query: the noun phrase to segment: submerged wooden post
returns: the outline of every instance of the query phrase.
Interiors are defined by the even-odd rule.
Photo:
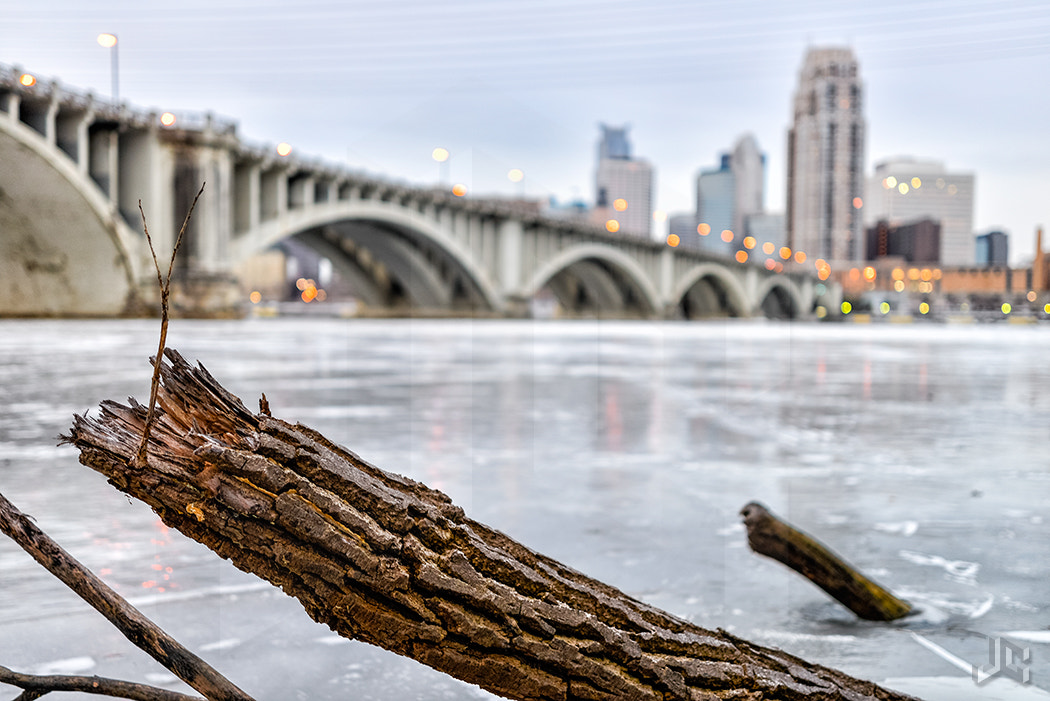
[[[148,411],[142,405],[103,402],[99,417],[77,417],[67,440],[81,450],[80,461],[106,475],[113,485],[150,505],[164,522],[297,598],[310,616],[348,638],[360,639],[411,658],[507,698],[527,700],[689,700],[742,699],[901,700],[911,698],[720,631],[709,631],[648,605],[557,562],[468,517],[445,494],[376,467],[305,426],[250,411],[200,366],[193,367],[170,349],[162,363],[158,413],[144,467],[133,466]]]
[[[741,511],[748,534],[748,542],[753,551],[779,561],[803,575],[863,619],[881,621],[896,620],[911,613],[911,606],[859,572],[818,541],[784,522],[768,511],[761,503],[750,502]]]

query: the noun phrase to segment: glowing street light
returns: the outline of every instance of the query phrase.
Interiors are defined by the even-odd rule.
[[[98,35],[97,40],[98,44],[104,48],[110,49],[111,61],[111,93],[114,103],[119,103],[118,53],[118,40],[116,35],[111,33],[103,33]]]
[[[443,183],[449,181],[449,160],[451,156],[449,150],[443,147],[435,147],[432,152],[432,157],[439,165],[439,182]]]
[[[29,73],[25,73],[20,76],[19,81],[20,84],[25,87],[30,87],[34,86],[37,82],[35,76]]]

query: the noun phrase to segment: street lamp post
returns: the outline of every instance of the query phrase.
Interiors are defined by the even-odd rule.
[[[114,103],[119,103],[118,41],[117,35],[109,33],[103,33],[98,36],[97,40],[100,46],[110,49],[111,61],[111,93]]]

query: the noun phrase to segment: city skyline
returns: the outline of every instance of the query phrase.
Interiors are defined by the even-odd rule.
[[[743,132],[752,132],[768,157],[766,211],[785,210],[786,144],[797,71],[808,46],[850,46],[861,64],[869,133],[863,172],[870,175],[876,162],[900,156],[942,161],[951,170],[976,174],[974,233],[1007,230],[1014,263],[1030,256],[1036,226],[1050,224],[1050,207],[1045,200],[1050,147],[1042,133],[1050,97],[1029,87],[1050,72],[1050,44],[1043,39],[1050,10],[1039,3],[973,3],[962,8],[931,2],[849,8],[809,2],[786,9],[775,3],[752,2],[696,7],[672,3],[530,3],[494,12],[486,4],[466,2],[444,7],[404,2],[376,5],[301,3],[294,10],[237,2],[171,8],[158,3],[95,2],[90,10],[69,1],[48,0],[8,10],[0,32],[0,60],[104,97],[111,93],[110,52],[94,42],[100,32],[118,36],[121,97],[138,106],[179,111],[210,111],[237,120],[242,137],[262,143],[289,142],[298,153],[421,184],[439,182],[439,167],[429,155],[440,144],[453,153],[446,170],[476,193],[592,200],[595,124],[630,124],[635,155],[652,163],[655,173],[654,207],[672,214],[695,209],[695,176]],[[510,168],[522,168],[525,180],[514,184],[505,177]]]

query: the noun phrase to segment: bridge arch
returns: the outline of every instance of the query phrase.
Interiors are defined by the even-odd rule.
[[[590,290],[598,312],[624,312],[622,308],[618,309],[612,308],[618,304],[633,302],[638,305],[640,313],[646,316],[658,315],[662,310],[659,294],[638,262],[623,251],[602,244],[583,244],[570,247],[542,263],[532,274],[521,290],[520,296],[525,299],[532,299],[561,274],[571,271],[579,280],[582,286]],[[556,297],[560,290],[555,290]]]
[[[687,318],[724,315],[743,317],[749,316],[752,310],[749,296],[739,278],[725,265],[710,262],[699,264],[691,268],[678,282],[673,293],[672,302]]]
[[[800,288],[791,278],[784,276],[766,277],[758,286],[755,293],[756,313],[760,312],[767,317],[786,319],[795,319],[805,314],[806,310],[805,296]]]
[[[379,261],[395,276],[406,297],[419,306],[446,308],[455,300],[458,287],[466,287],[461,292],[492,312],[503,312],[503,301],[490,277],[464,246],[454,239],[438,222],[418,211],[385,201],[352,200],[314,206],[304,211],[290,210],[284,216],[263,223],[254,231],[246,232],[238,243],[235,256],[239,262],[285,239],[295,237],[334,263],[342,272],[363,285],[362,297],[367,303],[379,294],[376,289],[369,289],[368,273],[355,264],[347,240],[369,252],[369,257]]]
[[[0,169],[0,240],[0,277],[5,313],[31,315],[115,315],[127,312],[136,305],[139,279],[144,268],[144,244],[125,222],[95,183],[62,151],[50,145],[45,137],[17,120],[0,118],[0,162],[19,166]]]

